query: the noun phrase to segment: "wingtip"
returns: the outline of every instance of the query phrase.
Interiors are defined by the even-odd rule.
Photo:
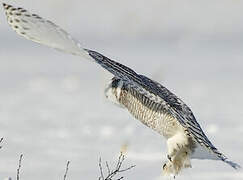
[[[236,170],[238,170],[242,168],[240,165],[232,161],[230,161],[226,159],[224,161],[227,163]]]
[[[233,167],[237,170],[242,169],[242,168],[239,164],[235,164],[235,167]]]

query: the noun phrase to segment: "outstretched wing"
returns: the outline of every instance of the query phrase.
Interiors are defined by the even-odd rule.
[[[135,89],[140,93],[156,103],[163,106],[165,108],[179,121],[182,126],[186,128],[189,134],[201,145],[211,152],[215,154],[222,160],[229,164],[234,168],[238,168],[238,165],[230,161],[228,161],[226,157],[216,149],[203,132],[200,126],[197,122],[190,108],[177,97],[167,89],[158,83],[142,75],[137,74],[135,71],[94,51],[82,48],[79,42],[73,38],[65,31],[54,23],[35,14],[32,14],[22,8],[15,8],[11,5],[3,4],[7,17],[8,22],[13,29],[20,35],[30,40],[56,49],[62,51],[87,58],[92,59],[97,63],[117,77],[121,79],[131,87]]]
[[[7,18],[7,20],[10,26],[14,29],[16,33],[30,40],[47,46],[62,51],[76,55],[82,56],[86,56],[87,54],[88,53],[83,50],[82,49],[80,43],[69,35],[68,33],[58,26],[52,22],[41,17],[36,14],[29,13],[28,11],[22,8],[16,8],[10,5],[3,3],[3,5]]]

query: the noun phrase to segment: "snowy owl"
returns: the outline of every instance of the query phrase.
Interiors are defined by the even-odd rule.
[[[105,91],[106,97],[113,102],[126,109],[137,119],[150,128],[154,130],[164,137],[167,141],[168,152],[167,155],[168,161],[163,165],[162,169],[165,174],[175,176],[184,168],[191,167],[190,159],[194,158],[201,159],[207,159],[220,160],[237,169],[241,166],[231,161],[214,146],[207,137],[196,120],[190,108],[179,98],[159,83],[145,76],[139,74],[126,66],[114,61],[95,51],[87,49],[82,47],[79,42],[72,37],[65,31],[54,23],[35,14],[30,13],[26,10],[22,8],[16,8],[3,2],[3,6],[7,16],[7,20],[11,27],[20,35],[35,42],[75,55],[84,57],[97,63],[114,75]]]

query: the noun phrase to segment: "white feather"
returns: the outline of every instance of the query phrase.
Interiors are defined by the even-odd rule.
[[[41,17],[35,14],[32,14],[22,8],[15,8],[11,5],[3,4],[6,14],[8,22],[12,28],[16,31],[16,33],[30,40],[47,46],[65,52],[80,56],[84,56],[86,58],[91,59],[87,52],[81,47],[80,43],[64,30],[52,22]]]
[[[121,93],[121,89],[123,85],[123,82],[121,81],[119,81],[118,86],[115,88],[112,87],[112,79],[108,84],[104,91],[106,98],[113,103],[118,106],[124,108],[124,106],[119,102],[119,98]]]

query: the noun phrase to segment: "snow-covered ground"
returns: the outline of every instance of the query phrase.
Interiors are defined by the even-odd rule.
[[[0,42],[0,137],[4,137],[3,147],[0,151],[0,179],[15,177],[20,154],[24,154],[21,171],[21,180],[54,180],[61,179],[64,173],[66,162],[71,161],[68,176],[68,180],[85,179],[91,180],[98,179],[99,174],[98,161],[100,157],[111,162],[117,159],[120,149],[124,144],[128,144],[127,159],[124,165],[137,165],[134,169],[125,173],[126,178],[132,180],[156,180],[160,178],[162,165],[166,158],[166,145],[164,139],[137,121],[125,110],[117,107],[107,101],[103,94],[103,88],[112,76],[96,65],[83,59],[51,50],[20,38],[8,27],[2,10],[0,10],[0,25],[1,29]],[[243,120],[242,102],[243,98],[243,35],[243,23],[242,3],[238,1],[220,1],[220,4],[205,1],[201,4],[197,4],[193,1],[178,2],[140,1],[131,2],[127,0],[119,1],[104,0],[80,1],[36,1],[25,0],[19,4],[43,16],[48,17],[71,32],[89,48],[94,49],[160,82],[180,97],[190,106],[199,122],[212,142],[231,159],[243,165]],[[177,179],[243,179],[243,171],[236,171],[220,161],[192,160],[193,168],[184,171]]]

